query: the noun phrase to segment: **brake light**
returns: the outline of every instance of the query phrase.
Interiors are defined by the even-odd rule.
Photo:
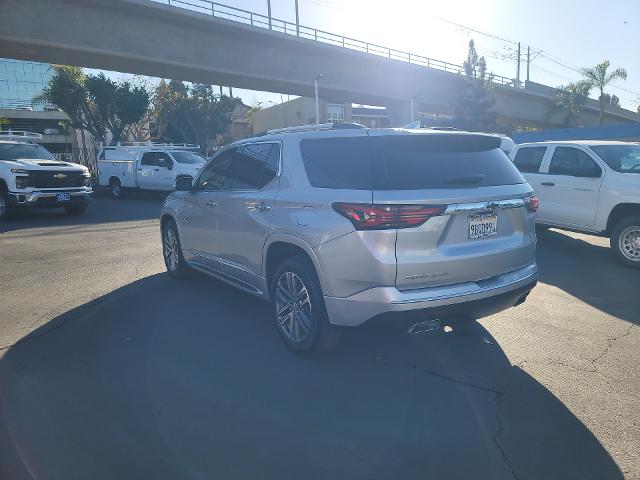
[[[531,196],[524,200],[527,207],[527,209],[531,212],[536,212],[539,207],[539,199],[540,198],[535,195]]]
[[[372,230],[395,229],[409,228],[421,225],[427,221],[431,217],[440,215],[445,211],[445,206],[436,206],[396,204],[387,205],[377,204],[370,204],[348,203],[337,202],[332,204],[333,209],[338,213],[351,221],[356,230]]]

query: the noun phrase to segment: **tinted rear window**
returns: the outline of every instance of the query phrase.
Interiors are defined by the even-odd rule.
[[[519,170],[524,173],[538,173],[543,159],[546,152],[546,146],[541,147],[524,147],[519,150],[515,156],[514,163]]]
[[[422,135],[415,136],[358,137],[348,138],[310,139],[301,141],[301,150],[306,171],[312,186],[328,188],[391,190],[408,190],[475,187],[525,183],[524,179],[513,164],[499,147],[500,140],[492,137],[449,135]]]

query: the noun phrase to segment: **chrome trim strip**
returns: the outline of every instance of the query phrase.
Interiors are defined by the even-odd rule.
[[[391,301],[392,304],[410,304],[428,302],[451,299],[454,298],[460,298],[477,294],[481,294],[506,287],[523,282],[536,276],[538,272],[536,267],[531,265],[521,270],[521,271],[532,270],[533,268],[534,271],[526,275],[507,282],[471,291],[467,291],[462,293],[453,293],[430,297],[424,297],[412,299]],[[510,275],[508,273],[502,275]],[[475,282],[469,282],[472,283],[478,284]],[[511,272],[512,274],[516,272]]]
[[[234,277],[227,275],[208,266],[192,260],[193,261],[188,262],[191,267],[204,273],[250,293],[262,297],[266,294],[262,290],[258,289],[253,286]]]
[[[470,203],[456,204],[448,205],[445,211],[442,215],[451,215],[457,213],[484,210],[505,209],[520,208],[525,207],[525,201],[521,198],[516,199],[502,200]]]
[[[38,199],[43,198],[56,197],[60,193],[68,193],[72,197],[86,196],[92,194],[93,192],[91,188],[88,188],[80,191],[76,190],[65,189],[61,188],[59,191],[51,192],[42,192],[38,191],[24,192],[9,192],[10,195],[23,195],[26,197],[26,201],[23,203],[29,203],[36,202]],[[76,189],[80,187],[78,187],[71,187]]]
[[[194,251],[193,253],[197,256],[227,266],[246,273],[251,273],[247,269],[242,266],[216,256],[208,254],[202,252]]]

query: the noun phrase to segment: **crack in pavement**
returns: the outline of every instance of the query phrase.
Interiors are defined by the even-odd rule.
[[[616,341],[630,334],[634,324],[630,323],[628,327],[624,333],[615,337],[607,338],[607,345],[603,351],[596,357],[591,360],[591,363],[595,365],[596,361],[597,362],[607,354],[613,346]]]
[[[431,376],[462,386],[478,390],[484,393],[492,395],[496,413],[497,431],[492,437],[493,442],[500,454],[504,464],[509,470],[514,480],[518,480],[518,476],[515,471],[515,469],[508,459],[506,452],[500,443],[499,439],[504,434],[504,428],[501,416],[502,405],[501,400],[505,397],[505,393],[491,386],[484,386],[454,378],[413,363],[401,362],[392,362],[387,357],[380,355],[371,355],[371,360],[380,363],[413,369],[427,375]]]

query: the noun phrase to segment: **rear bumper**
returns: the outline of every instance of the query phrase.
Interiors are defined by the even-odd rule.
[[[9,192],[8,197],[9,202],[12,207],[23,208],[57,208],[71,205],[88,204],[91,200],[92,189],[87,187],[80,189],[52,191],[52,190],[43,191],[21,192]],[[65,193],[69,194],[69,200],[58,201],[56,196],[60,193]]]
[[[346,298],[324,297],[331,324],[343,326],[359,326],[369,322],[376,323],[395,322],[411,324],[431,318],[453,318],[478,319],[501,311],[522,302],[534,287],[537,280],[537,267],[535,263],[521,269],[476,282],[407,291],[400,291],[394,287],[378,287],[363,291]]]

